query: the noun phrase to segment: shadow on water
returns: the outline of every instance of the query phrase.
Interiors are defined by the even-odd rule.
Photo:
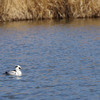
[[[100,63],[100,27],[100,19],[76,19],[74,20],[71,19],[67,20],[54,20],[34,21],[30,21],[24,22],[26,21],[18,22],[8,22],[0,23],[0,100],[9,100],[13,99],[20,100],[22,99],[27,100],[83,100],[99,100],[100,98],[100,90],[99,92],[100,84],[100,67],[99,69]],[[4,73],[5,71],[14,69],[15,64],[16,65],[21,65],[23,69],[22,70],[23,75],[21,77],[5,76],[1,73]]]

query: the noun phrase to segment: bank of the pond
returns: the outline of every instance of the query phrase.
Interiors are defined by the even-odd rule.
[[[77,18],[96,17],[100,17],[100,0],[0,0],[0,21],[6,21],[23,20],[28,20],[45,19],[62,18],[68,18],[70,17]]]

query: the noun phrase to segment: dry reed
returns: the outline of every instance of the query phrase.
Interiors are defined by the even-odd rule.
[[[84,18],[89,17],[100,17],[100,0],[68,0],[68,5],[69,3],[68,7],[70,11],[70,14],[68,15],[71,15],[76,18],[83,17],[81,18],[86,17]]]
[[[83,17],[81,18],[86,17],[100,17],[100,0],[0,0],[0,21],[5,21],[22,20],[29,20],[40,19],[44,19],[61,18],[66,18],[71,17],[76,18]]]

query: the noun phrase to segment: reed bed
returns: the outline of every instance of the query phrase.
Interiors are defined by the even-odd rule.
[[[93,17],[100,17],[100,0],[68,0],[68,7],[70,11],[69,14],[70,17],[71,15],[75,18],[80,18]]]
[[[100,17],[100,0],[0,0],[0,21],[12,21],[17,20],[15,21],[20,20],[31,20],[48,19],[52,19],[56,18],[54,19],[68,18],[72,17],[74,18],[78,18],[82,17],[80,18],[93,17]]]

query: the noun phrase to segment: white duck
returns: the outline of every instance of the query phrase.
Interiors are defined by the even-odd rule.
[[[21,76],[22,74],[21,70],[19,69],[22,69],[21,66],[17,65],[16,67],[15,65],[15,70],[11,71],[5,72],[6,75],[10,75]]]

